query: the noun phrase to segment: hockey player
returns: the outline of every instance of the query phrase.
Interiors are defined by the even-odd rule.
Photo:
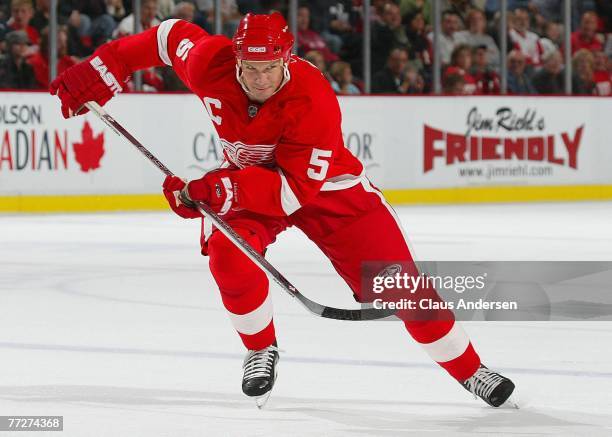
[[[363,166],[344,146],[341,131],[341,114],[336,97],[330,85],[313,65],[291,54],[294,39],[281,14],[245,15],[231,41],[223,36],[211,36],[198,27],[185,21],[172,19],[141,33],[104,44],[87,60],[69,69],[52,82],[50,92],[60,97],[64,118],[87,111],[82,107],[88,100],[103,104],[122,90],[133,71],[168,64],[201,100],[216,129],[224,151],[225,160],[221,167],[187,183],[178,177],[167,177],[163,184],[163,191],[173,211],[183,218],[198,218],[201,214],[187,206],[192,201],[205,202],[221,215],[249,244],[262,254],[288,226],[297,226],[323,251],[359,301],[371,300],[360,288],[362,261],[380,262],[412,259],[401,225],[382,195],[365,177]],[[242,252],[204,220],[201,239],[202,253],[208,256],[210,269],[219,288],[222,300],[234,327],[248,351],[244,362],[243,393],[256,399],[258,407],[265,403],[275,382],[279,358],[268,279]],[[510,380],[484,366],[466,334],[449,310],[444,310],[441,317],[422,320],[405,318],[404,327],[435,361],[466,388],[492,406],[501,406],[515,389]]]

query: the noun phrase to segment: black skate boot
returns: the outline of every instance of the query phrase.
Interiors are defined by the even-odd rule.
[[[278,348],[276,343],[263,349],[259,350],[249,350],[243,364],[244,374],[242,384],[242,390],[247,396],[255,398],[256,406],[261,409],[264,406],[268,399],[274,384],[277,374],[276,366],[279,359]]]
[[[466,380],[461,383],[465,388],[473,394],[475,398],[479,397],[488,404],[494,407],[499,407],[505,403],[510,397],[514,390],[515,386],[511,380],[489,369],[485,366],[481,364],[476,373]],[[519,407],[512,401],[509,402],[517,409]]]

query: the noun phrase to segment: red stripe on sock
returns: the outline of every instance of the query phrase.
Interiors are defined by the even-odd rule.
[[[463,381],[474,375],[480,364],[480,358],[470,342],[464,353],[458,357],[448,362],[439,362],[438,364],[448,372],[453,377],[459,381]]]
[[[246,348],[250,350],[259,350],[269,346],[274,343],[276,337],[275,334],[275,330],[273,321],[271,321],[266,328],[259,332],[255,334],[249,335],[238,332],[241,339]]]

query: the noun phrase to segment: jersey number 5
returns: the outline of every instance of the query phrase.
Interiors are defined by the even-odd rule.
[[[183,62],[185,62],[189,52],[190,49],[194,47],[194,43],[188,39],[184,39],[182,40],[181,40],[177,47],[176,52],[176,56],[180,58]]]
[[[312,179],[319,181],[321,181],[325,179],[329,166],[329,162],[321,158],[330,158],[332,155],[332,151],[313,148],[309,164],[310,166],[307,171],[307,175]]]

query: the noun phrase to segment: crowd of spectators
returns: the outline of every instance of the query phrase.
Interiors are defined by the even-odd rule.
[[[371,0],[371,92],[388,94],[424,94],[432,92],[434,50],[439,50],[442,63],[441,78],[444,93],[455,95],[496,94],[500,93],[500,46],[499,42],[500,0],[441,0],[442,9],[441,30],[438,47],[433,48],[432,17],[432,0]],[[508,0],[508,45],[507,64],[508,92],[512,94],[564,94],[564,83],[563,0]],[[363,90],[363,9],[361,0],[314,0],[298,4],[296,33],[298,54],[320,69],[338,94],[361,94]],[[50,0],[0,0],[0,89],[44,89],[48,87],[49,14]],[[572,85],[574,94],[612,96],[612,0],[573,0],[571,37]],[[86,58],[103,42],[132,34],[134,26],[133,2],[126,0],[58,0],[59,25],[57,47],[59,72]],[[192,22],[212,34],[214,27],[214,0],[141,0],[141,29],[148,29],[169,18],[179,18]],[[243,15],[249,12],[266,13],[276,10],[287,13],[287,0],[221,0],[222,31],[231,37]],[[148,91],[184,91],[185,87],[168,67],[147,69],[143,74],[143,90]]]

